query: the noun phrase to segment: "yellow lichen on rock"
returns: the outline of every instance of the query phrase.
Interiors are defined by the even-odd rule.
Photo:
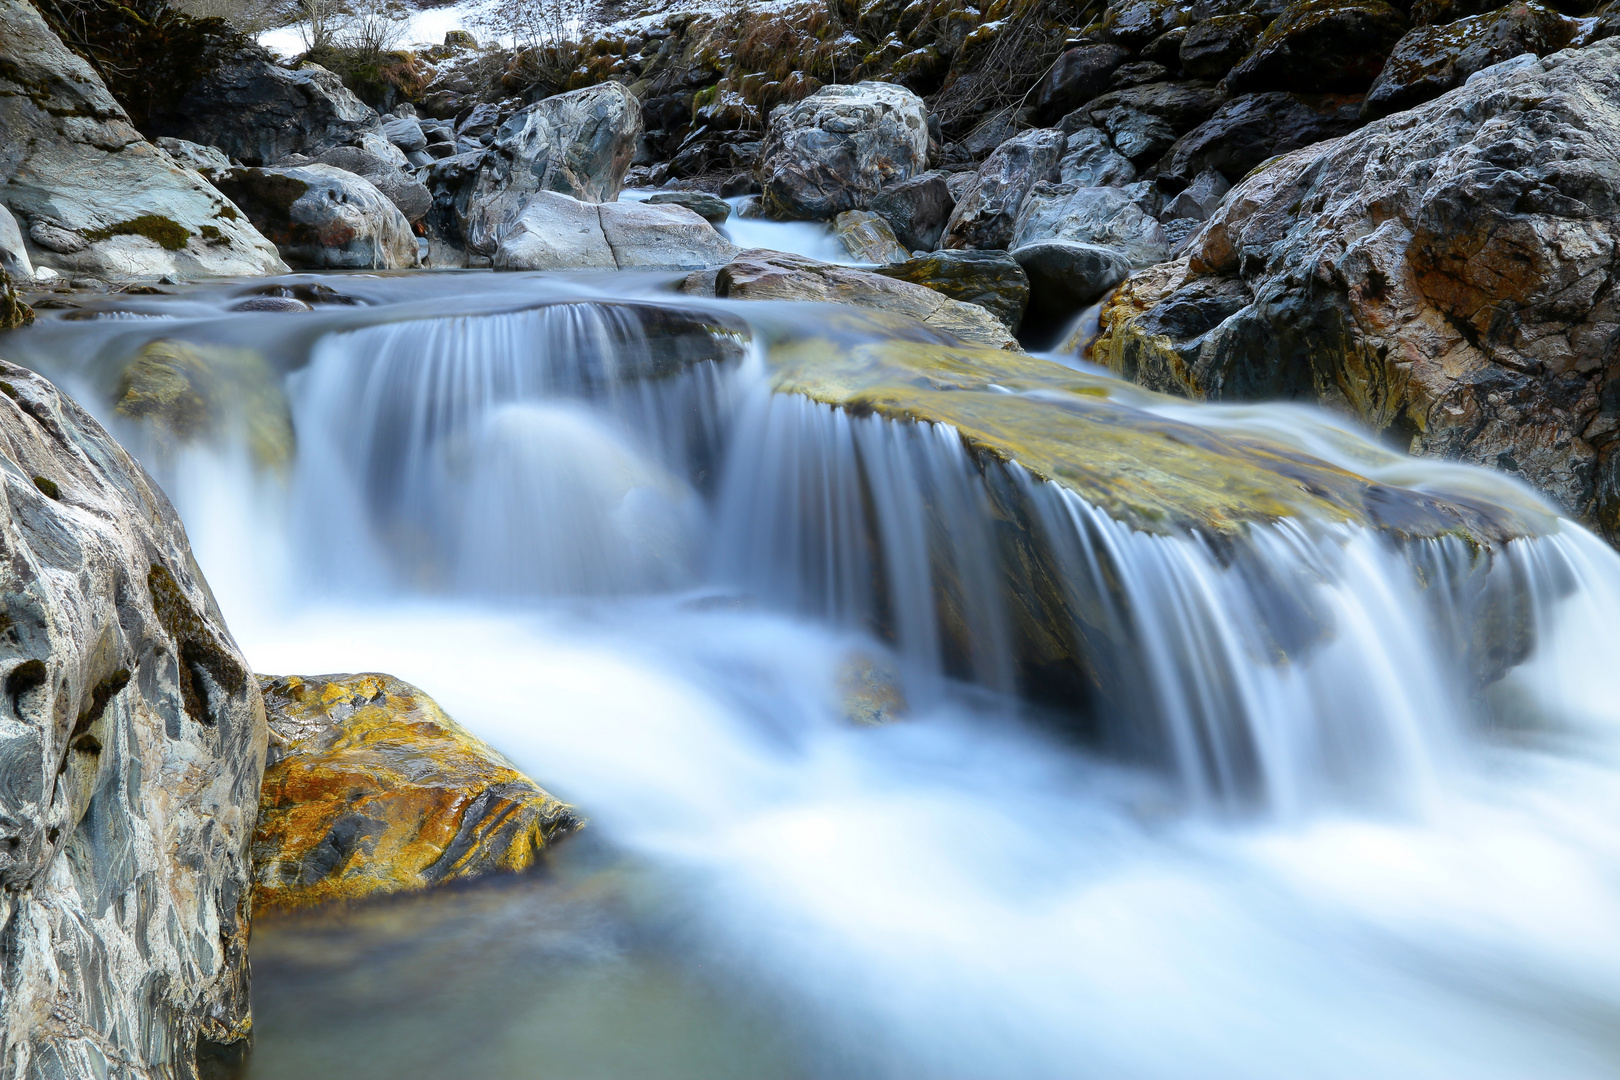
[[[551,844],[583,824],[576,812],[531,781],[502,756],[451,719],[422,690],[385,674],[260,677],[272,735],[254,844],[255,905],[294,907],[417,889],[492,872],[527,870]]]

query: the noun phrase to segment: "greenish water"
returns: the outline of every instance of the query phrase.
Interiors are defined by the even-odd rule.
[[[589,856],[564,855],[549,872],[363,905],[296,913],[265,913],[255,923],[253,946],[255,1037],[244,1075],[249,1080],[402,1080],[455,1077],[459,1080],[720,1080],[799,1076],[778,1022],[703,978],[702,957],[673,959],[668,946],[680,927],[644,905],[645,880],[622,867],[588,866]]]

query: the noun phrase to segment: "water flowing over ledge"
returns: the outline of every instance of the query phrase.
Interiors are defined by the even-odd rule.
[[[676,957],[706,956],[722,996],[757,992],[791,1016],[782,1075],[1069,1077],[1081,1057],[1102,1075],[1183,1076],[1190,1053],[1214,1076],[1377,1075],[1393,1059],[1411,1076],[1611,1075],[1594,1029],[1526,1001],[1484,1002],[1445,973],[1465,969],[1480,985],[1525,978],[1594,1018],[1620,1010],[1615,941],[1571,941],[1557,930],[1620,911],[1620,894],[1588,871],[1612,864],[1614,830],[1593,815],[1613,800],[1616,710],[1604,676],[1620,585],[1616,555],[1510,482],[1472,469],[1404,459],[1310,409],[1194,407],[1036,359],[966,349],[919,329],[821,306],[672,303],[656,286],[531,278],[465,276],[442,283],[327,278],[362,302],[297,316],[218,314],[229,294],[119,300],[179,319],[55,322],[0,345],[74,389],[115,424],[176,500],[231,623],[264,670],[377,667],[414,680],[588,811],[611,843],[652,867],[652,902],[684,929],[659,938]],[[181,342],[206,370],[218,350],[251,348],[267,359],[297,442],[290,466],[264,467],[231,421],[190,444],[113,411],[131,359],[154,341]],[[836,687],[852,653],[893,674],[915,721],[863,732],[842,725]],[[1537,889],[1481,837],[1502,827],[1550,885]],[[1319,1047],[1356,1033],[1330,1069]]]

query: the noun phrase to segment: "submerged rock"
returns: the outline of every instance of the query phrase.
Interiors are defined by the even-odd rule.
[[[553,844],[583,825],[578,813],[536,785],[498,753],[462,728],[418,688],[384,674],[260,677],[269,723],[269,750],[253,850],[255,904],[296,907],[418,889],[495,872],[521,871],[534,865]]]
[[[277,371],[259,354],[251,350],[161,339],[145,346],[122,370],[112,396],[116,415],[143,424],[159,456],[171,460],[180,448],[197,442],[225,445],[235,437],[245,443],[258,467],[274,469],[290,469],[295,450],[291,412]],[[310,310],[308,305],[294,297],[264,297],[258,301],[297,305],[297,309]]]
[[[866,652],[855,652],[845,657],[836,674],[839,705],[844,717],[852,723],[863,726],[880,726],[904,718],[909,710],[898,666],[885,657]]]
[[[1488,465],[1514,473],[1615,538],[1620,537],[1620,398],[1615,326],[1620,326],[1611,256],[1620,239],[1620,42],[1606,41],[1507,69],[1485,71],[1440,99],[1333,141],[1294,152],[1263,167],[1232,191],[1181,262],[1131,278],[1104,314],[1104,334],[1092,351],[1121,373],[1150,386],[1211,400],[1294,397],[1326,402],[1401,440],[1412,452]]]
[[[927,110],[916,94],[888,83],[864,82],[853,85],[826,86],[797,102],[773,109],[758,171],[763,188],[762,201],[768,215],[783,219],[829,219],[846,210],[863,208],[887,184],[911,178],[927,169],[928,145]]]
[[[0,961],[0,1060],[19,1077],[192,1077],[199,1043],[236,1043],[248,1035],[249,848],[264,760],[266,729],[261,696],[199,573],[173,508],[136,462],[84,411],[31,371],[0,362],[0,525],[8,557],[0,568],[0,653],[9,711],[0,731]]]

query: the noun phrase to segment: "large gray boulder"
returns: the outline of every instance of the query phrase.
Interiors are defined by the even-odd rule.
[[[1004,142],[982,163],[973,183],[957,201],[945,231],[944,246],[948,248],[1007,249],[1011,244],[1015,224],[1026,197],[1038,182],[1057,182],[1066,146],[1066,135],[1057,129],[1033,129]]]
[[[239,168],[223,173],[217,181],[265,235],[271,239],[290,264],[311,269],[398,269],[416,266],[418,249],[410,224],[398,208],[370,182],[359,176],[323,163],[280,168]]]
[[[354,144],[362,133],[381,131],[381,118],[347,89],[335,73],[310,62],[293,71],[275,64],[265,50],[251,45],[228,57],[186,89],[171,112],[150,117],[146,128],[155,136],[171,136],[218,148],[234,159],[251,166],[269,166],[295,154],[313,156],[334,147]]]
[[[514,224],[536,192],[557,192],[591,204],[616,201],[640,135],[642,123],[639,102],[621,84],[609,82],[542,100],[522,110],[500,126],[465,199],[466,208],[461,226],[470,250],[491,255],[505,229]]]
[[[1182,262],[1153,268],[1127,280],[1104,313],[1105,336],[1093,350],[1120,372],[1150,386],[1211,400],[1288,397],[1324,402],[1400,439],[1414,453],[1489,465],[1515,474],[1620,540],[1620,309],[1615,252],[1620,249],[1620,42],[1610,40],[1532,60],[1520,59],[1476,73],[1466,84],[1429,103],[1265,164],[1227,195]]]
[[[195,1077],[199,1043],[235,1043],[248,1035],[249,856],[266,750],[266,724],[260,692],[191,556],[184,530],[163,493],[91,417],[40,377],[0,362],[0,533],[8,556],[0,567],[5,623],[0,659],[7,704],[0,732],[0,1055],[6,1077],[34,1080],[98,1077],[173,1080]]]
[[[886,83],[863,82],[852,85],[825,86],[796,103],[780,105],[772,111],[758,169],[765,213],[780,219],[827,220],[848,209],[864,209],[883,186],[910,178],[926,170],[928,154],[927,110],[921,99],[905,88]]]
[[[589,203],[555,192],[539,192],[531,195],[527,206],[504,235],[492,258],[497,269],[525,270],[620,269],[701,269],[722,265],[738,251],[709,222],[691,209],[673,204],[617,203]]]
[[[286,271],[275,250],[219,191],[141,136],[92,68],[62,45],[27,0],[0,0],[0,199],[27,235],[27,254],[36,266],[112,279],[164,276],[254,275]]]

